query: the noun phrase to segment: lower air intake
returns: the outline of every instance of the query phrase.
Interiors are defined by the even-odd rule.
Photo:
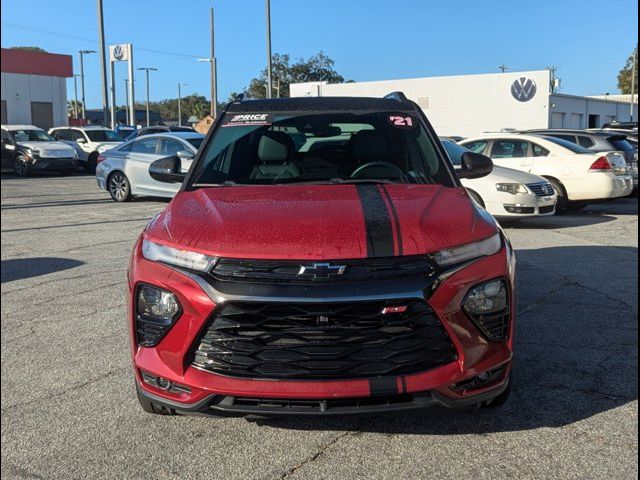
[[[456,350],[439,319],[424,301],[413,299],[406,300],[340,303],[277,303],[229,302],[217,308],[195,345],[192,364],[199,368],[228,376],[239,377],[281,379],[332,379],[359,378],[409,374],[430,369],[457,360]],[[392,309],[392,313],[382,313],[385,308],[394,306],[407,308]]]

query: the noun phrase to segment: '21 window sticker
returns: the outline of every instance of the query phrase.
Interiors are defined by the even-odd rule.
[[[404,129],[410,129],[415,128],[416,123],[413,117],[401,114],[394,114],[388,116],[388,122],[393,126],[397,128]]]

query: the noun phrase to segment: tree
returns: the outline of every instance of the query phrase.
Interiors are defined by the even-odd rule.
[[[67,106],[68,116],[73,117],[76,111],[75,109],[76,103],[77,102],[73,99],[67,102]],[[77,105],[77,110],[78,116],[80,116],[82,111],[82,102],[78,100]]]
[[[623,69],[619,71],[618,78],[618,87],[622,94],[630,94],[632,89],[632,75],[634,59],[638,52],[637,44],[634,51],[627,60],[625,65]],[[634,93],[638,93],[638,71],[636,66],[636,72]]]
[[[321,52],[306,59],[300,58],[292,63],[289,54],[274,54],[272,58],[272,84],[274,88],[273,96],[289,97],[289,84],[294,83],[317,81],[326,81],[330,83],[341,83],[345,81],[343,77],[335,71],[334,66],[335,61]],[[265,68],[257,78],[253,78],[245,91],[247,95],[253,98],[265,98],[267,86],[267,71]]]
[[[48,53],[47,51],[39,47],[31,46],[18,46],[14,47],[10,47],[10,49],[18,50],[31,51],[44,53]]]

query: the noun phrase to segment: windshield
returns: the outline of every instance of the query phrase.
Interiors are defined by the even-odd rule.
[[[48,135],[45,131],[37,129],[20,129],[18,130],[12,130],[9,132],[12,138],[16,142],[34,142],[55,141],[52,137]]]
[[[121,142],[124,140],[117,134],[111,130],[84,130],[89,139],[93,142]]]
[[[577,154],[594,154],[591,150],[566,140],[555,137],[547,136],[542,137],[548,141],[554,143],[563,147]]]
[[[289,183],[395,182],[399,183],[455,185],[450,172],[435,150],[434,144],[417,115],[385,111],[361,112],[327,112],[292,114],[276,114],[258,113],[242,114],[226,113],[194,171],[191,183],[193,187],[224,184],[263,185]]]
[[[189,138],[191,139],[186,139],[190,144],[194,146],[196,150],[199,149],[201,145],[204,138]]]

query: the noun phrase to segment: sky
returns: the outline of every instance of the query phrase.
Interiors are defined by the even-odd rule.
[[[638,41],[638,6],[635,0],[535,0],[531,1],[475,0],[440,1],[432,0],[271,0],[272,36],[272,53],[289,53],[293,58],[308,57],[322,51],[335,60],[335,69],[348,80],[364,81],[444,75],[494,73],[502,63],[516,71],[535,70],[555,65],[562,82],[561,92],[579,95],[618,93],[616,76]],[[209,7],[214,6],[219,100],[226,100],[230,92],[242,90],[266,65],[265,18],[265,0],[103,0],[106,44],[133,43],[135,67],[154,67],[160,70],[151,73],[151,101],[177,97],[177,83],[187,83],[182,95],[197,93],[209,96],[209,66],[195,57],[209,57]],[[81,49],[97,49],[96,0],[1,0],[1,47],[38,46],[50,52],[73,55],[75,73],[79,71],[77,51]],[[100,73],[97,54],[85,56],[86,99],[88,108],[101,107]],[[118,103],[123,105],[126,62],[116,64],[116,86]],[[144,95],[144,72],[136,72],[136,100],[142,100]],[[68,97],[73,98],[73,82],[68,80]],[[180,55],[147,51],[156,50]]]

